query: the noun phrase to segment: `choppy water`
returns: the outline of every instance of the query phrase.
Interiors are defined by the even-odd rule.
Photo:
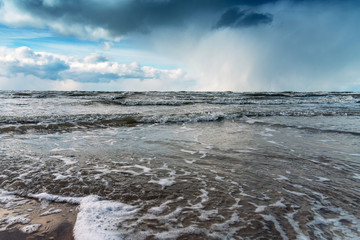
[[[28,197],[45,198],[49,200],[74,202],[81,205],[75,229],[75,239],[172,239],[176,238],[197,239],[359,239],[360,232],[360,93],[330,93],[326,92],[306,93],[283,92],[279,93],[180,92],[0,92],[0,203],[4,209],[20,202]]]

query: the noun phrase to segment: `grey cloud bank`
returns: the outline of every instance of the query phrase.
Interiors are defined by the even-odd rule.
[[[278,2],[275,0],[255,0],[251,1],[245,0],[200,0],[196,1],[188,0],[147,0],[103,1],[93,0],[89,1],[81,0],[15,0],[11,1],[7,0],[3,0],[3,8],[19,13],[24,13],[32,20],[27,22],[25,18],[15,18],[17,19],[4,18],[3,21],[16,26],[48,26],[63,34],[70,34],[79,36],[84,38],[103,39],[114,39],[133,32],[149,33],[153,29],[159,27],[177,27],[189,25],[199,22],[203,22],[216,23],[221,14],[226,11],[232,11],[234,6],[242,6],[244,15],[237,24],[249,26],[264,22],[271,22],[271,15],[267,14],[247,12],[245,10],[257,7],[267,3]]]

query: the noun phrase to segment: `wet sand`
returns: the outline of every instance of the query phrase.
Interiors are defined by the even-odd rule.
[[[38,240],[42,239],[67,240],[73,240],[73,228],[76,220],[77,210],[77,205],[66,203],[58,203],[43,201],[29,200],[28,202],[22,205],[8,208],[0,207],[0,240]],[[24,216],[26,223],[13,223],[6,222],[5,217],[17,217]],[[33,226],[34,233],[28,228],[26,233],[26,227],[30,227]]]

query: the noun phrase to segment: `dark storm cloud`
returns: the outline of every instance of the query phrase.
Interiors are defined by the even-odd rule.
[[[58,21],[67,24],[75,23],[99,27],[109,30],[115,36],[123,35],[132,32],[144,32],[151,31],[152,28],[162,26],[179,26],[195,20],[202,21],[201,17],[205,14],[212,15],[215,19],[209,19],[205,20],[216,23],[219,14],[234,6],[253,7],[272,2],[277,2],[277,0],[172,0],[130,0],[126,1],[66,0],[59,1],[39,0],[15,0],[18,7],[31,14],[47,21]],[[236,25],[253,26],[263,23],[271,22],[272,16],[253,12],[244,12],[241,19],[236,19]]]
[[[273,18],[274,17],[270,14],[266,13],[259,13],[247,10],[241,10],[236,7],[232,7],[225,12],[217,23],[214,28],[231,27],[245,27],[256,26],[262,24],[268,24],[272,22]]]

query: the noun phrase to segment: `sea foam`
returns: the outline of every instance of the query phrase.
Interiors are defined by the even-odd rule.
[[[96,240],[101,239],[106,240],[123,239],[127,233],[118,229],[125,220],[133,218],[138,209],[132,206],[118,202],[113,201],[101,200],[96,196],[91,195],[86,197],[81,200],[80,205],[79,211],[74,229],[74,236],[76,240]]]

